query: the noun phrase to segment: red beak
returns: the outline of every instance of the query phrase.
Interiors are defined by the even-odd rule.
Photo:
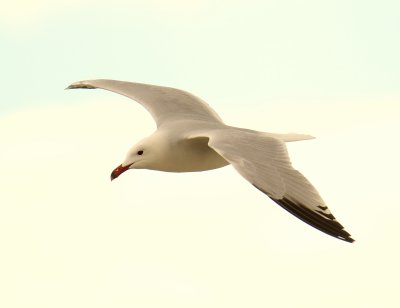
[[[124,172],[128,170],[130,166],[129,165],[125,166],[119,165],[121,166],[119,166],[112,171],[111,176],[111,181],[118,177],[120,175]]]

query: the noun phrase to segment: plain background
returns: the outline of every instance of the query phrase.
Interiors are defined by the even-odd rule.
[[[0,306],[5,307],[372,307],[399,307],[399,198],[398,194],[400,109],[400,46],[399,39],[400,8],[397,1],[217,1],[91,1],[20,1],[2,4],[0,15],[1,84],[0,101]],[[317,188],[336,217],[357,240],[352,245],[330,237],[306,225],[277,206],[243,179],[230,167],[204,173],[174,174],[142,170],[128,172],[110,184],[109,176],[113,168],[120,164],[130,146],[156,129],[152,119],[141,106],[123,97],[103,91],[62,91],[73,81],[93,78],[110,78],[173,86],[190,91],[206,100],[228,124],[267,131],[308,133],[317,136],[315,140],[287,144],[294,166],[304,173]]]

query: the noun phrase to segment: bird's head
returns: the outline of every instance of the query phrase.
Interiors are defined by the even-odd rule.
[[[159,170],[158,166],[163,162],[164,155],[162,154],[164,151],[164,143],[159,141],[157,137],[153,135],[149,137],[142,140],[135,145],[129,150],[123,163],[113,170],[111,174],[111,180],[113,180],[129,169],[148,169]]]

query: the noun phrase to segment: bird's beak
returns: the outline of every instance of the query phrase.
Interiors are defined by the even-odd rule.
[[[122,163],[121,165],[114,169],[111,174],[111,181],[118,177],[120,175],[124,172],[128,170],[130,166],[131,165],[123,166],[122,167]]]

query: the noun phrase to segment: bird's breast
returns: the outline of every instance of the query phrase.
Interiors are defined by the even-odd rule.
[[[183,140],[173,145],[168,153],[167,162],[164,162],[162,171],[175,172],[195,172],[215,169],[223,167],[229,164],[224,158],[211,148],[208,145],[208,138],[204,137]]]

